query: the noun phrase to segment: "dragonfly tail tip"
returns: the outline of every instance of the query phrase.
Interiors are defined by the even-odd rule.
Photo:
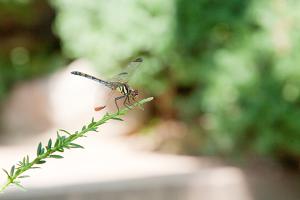
[[[77,71],[74,71],[70,72],[71,74],[76,75],[77,73]]]

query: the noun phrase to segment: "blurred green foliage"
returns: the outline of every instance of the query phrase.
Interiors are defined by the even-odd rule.
[[[53,9],[48,5],[47,1],[20,0],[6,1],[1,0],[0,3],[0,80],[0,101],[6,95],[13,84],[19,81],[39,76],[43,74],[47,74],[61,66],[63,62],[63,58],[60,54],[58,41],[51,32],[51,27],[54,16]]]
[[[220,152],[231,153],[235,151],[250,152],[254,149],[257,153],[273,155],[278,157],[299,155],[300,151],[300,120],[299,98],[300,76],[299,59],[296,55],[299,51],[299,37],[296,33],[299,29],[299,14],[295,12],[300,6],[298,1],[252,1],[245,14],[237,19],[245,18],[240,22],[244,29],[238,32],[239,36],[233,37],[229,45],[214,52],[213,64],[214,68],[209,78],[208,84],[203,93],[202,107],[209,123],[206,129],[210,130],[213,142],[208,149],[213,149],[217,146]]]
[[[290,155],[295,156],[300,154],[300,123],[299,92],[300,84],[299,35],[299,15],[300,2],[280,0],[275,1],[261,0],[225,0],[221,1],[209,0],[193,0],[147,1],[143,0],[129,1],[102,1],[98,0],[90,1],[80,1],[57,0],[52,2],[58,13],[55,25],[55,30],[62,40],[65,53],[71,58],[84,57],[92,61],[97,65],[99,70],[107,71],[111,68],[126,62],[128,58],[143,55],[146,59],[140,78],[137,82],[145,89],[164,98],[164,94],[171,96],[172,102],[167,101],[171,106],[166,110],[195,127],[198,127],[196,132],[201,135],[199,145],[200,152],[225,154],[254,152],[273,156]],[[164,108],[160,104],[157,108]]]
[[[118,66],[126,64],[129,60],[138,56],[146,56],[147,61],[145,66],[142,71],[145,75],[139,80],[140,84],[147,84],[147,89],[160,93],[164,91],[169,83],[167,77],[162,76],[161,72],[165,67],[162,59],[157,59],[166,53],[172,38],[172,29],[170,29],[173,21],[174,5],[174,1],[160,1],[156,0],[152,1],[91,1],[77,0],[79,1],[55,0],[51,2],[57,11],[57,16],[55,26],[55,31],[63,41],[62,46],[66,55],[72,58],[84,57],[94,62],[100,71],[110,74],[114,74]],[[154,76],[161,76],[159,79]],[[152,83],[149,87],[150,82]]]

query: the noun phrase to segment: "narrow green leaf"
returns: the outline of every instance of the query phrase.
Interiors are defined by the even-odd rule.
[[[19,167],[15,173],[16,174],[17,174],[21,171],[21,167],[20,169]]]
[[[59,159],[64,158],[63,156],[59,155],[51,155],[48,157],[53,158]]]
[[[21,184],[17,182],[13,182],[13,184],[14,184],[21,189],[21,190],[26,191],[25,187],[21,185]]]
[[[39,156],[41,154],[42,144],[41,142],[40,142],[37,149],[37,156]]]
[[[41,167],[32,167],[29,169],[39,169]]]
[[[73,138],[74,138],[78,135],[74,134],[70,136],[69,135],[69,140],[73,140]]]
[[[23,166],[23,162],[21,161],[19,161],[17,165],[21,167]]]
[[[68,145],[72,147],[70,148],[80,148],[84,149],[84,147],[78,144],[74,143],[71,143]]]
[[[14,174],[15,169],[15,165],[14,164],[11,168],[10,172],[10,176],[13,176]]]
[[[8,171],[2,168],[2,170],[6,173],[9,178],[10,176],[9,174]]]
[[[123,119],[116,117],[112,117],[111,119],[121,121],[125,121]]]
[[[59,131],[61,131],[69,135],[73,135],[67,131],[63,129],[59,129]]]
[[[37,164],[43,164],[47,162],[45,160],[41,160],[36,163]]]
[[[82,129],[82,131],[86,129],[86,126],[83,126]]]
[[[57,146],[63,146],[64,144],[64,142],[66,138],[65,136],[60,136],[60,138],[58,138],[58,142]]]
[[[90,123],[88,126],[88,128],[90,128],[96,123],[92,122],[94,123]]]
[[[59,138],[57,138],[55,142],[54,147],[57,147],[59,144]]]
[[[27,154],[26,160],[26,164],[30,163],[29,162],[29,156]]]
[[[44,154],[45,150],[42,146],[40,154]]]
[[[51,137],[48,142],[47,148],[50,149],[51,149],[52,145],[52,142]]]
[[[17,177],[19,178],[27,178],[31,176],[28,175],[23,175],[21,176]]]
[[[95,125],[97,123],[94,121],[94,117],[93,117],[91,122],[88,126],[88,128],[89,128]]]
[[[57,151],[62,152],[64,152],[64,149],[62,148],[58,149],[57,150]]]
[[[99,132],[96,127],[92,129],[92,131],[97,132]]]
[[[57,134],[57,138],[60,138],[61,137],[58,131],[56,132]]]

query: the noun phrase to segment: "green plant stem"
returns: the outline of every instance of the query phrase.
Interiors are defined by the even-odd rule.
[[[9,181],[7,181],[7,183],[1,187],[0,192],[1,193],[12,183]]]
[[[58,135],[60,134],[57,131],[57,142],[54,146],[49,148],[49,146],[42,147],[42,145],[40,142],[38,149],[38,156],[30,162],[26,162],[26,157],[24,157],[23,161],[24,162],[20,161],[21,165],[16,168],[16,172],[13,168],[11,174],[7,174],[7,181],[0,189],[1,194],[6,188],[12,184],[14,184],[19,187],[24,188],[17,179],[22,178],[21,175],[28,170],[34,168],[35,165],[43,164],[46,158],[56,158],[51,156],[55,156],[54,153],[60,153],[64,151],[64,149],[77,148],[83,148],[82,146],[72,143],[72,142],[81,137],[84,137],[86,133],[90,132],[95,131],[97,132],[97,128],[101,125],[112,119],[117,120],[123,120],[118,117],[126,114],[130,110],[135,107],[140,106],[154,99],[150,97],[137,102],[130,106],[122,109],[118,112],[112,114],[106,113],[100,120],[96,121],[92,120],[92,121],[88,126],[84,126],[80,131],[76,131],[73,135],[63,129],[59,131],[68,134],[68,137]],[[41,153],[45,148],[46,152]],[[59,158],[63,158],[62,156]],[[60,155],[55,155],[58,156]],[[29,156],[28,159],[29,161]]]

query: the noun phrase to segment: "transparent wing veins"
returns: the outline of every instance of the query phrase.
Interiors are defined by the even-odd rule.
[[[143,61],[143,59],[141,58],[136,58],[136,59],[130,62],[124,70],[120,73],[112,77],[110,80],[111,81],[125,83],[127,83],[130,79],[133,73]]]

